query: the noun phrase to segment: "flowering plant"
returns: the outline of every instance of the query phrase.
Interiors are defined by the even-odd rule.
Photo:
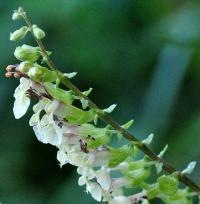
[[[27,25],[22,27],[10,34],[10,40],[15,41],[23,39],[28,33],[32,34],[38,45],[37,47],[26,45],[18,46],[14,52],[15,57],[20,61],[19,64],[7,66],[7,70],[6,77],[14,77],[20,79],[20,84],[16,89],[14,95],[15,100],[13,110],[15,118],[19,119],[27,112],[32,98],[36,99],[36,103],[33,107],[33,114],[28,123],[32,127],[37,139],[43,143],[53,145],[58,149],[57,158],[61,167],[68,163],[77,167],[77,172],[80,176],[78,182],[79,186],[86,185],[86,190],[96,201],[103,201],[110,204],[126,204],[137,203],[148,204],[153,198],[158,198],[168,204],[189,204],[193,203],[193,197],[197,195],[200,191],[200,187],[185,175],[193,172],[196,162],[191,162],[183,171],[177,171],[170,165],[162,159],[168,147],[167,145],[158,155],[147,147],[153,139],[153,134],[150,134],[145,140],[140,141],[126,131],[133,123],[133,119],[122,125],[117,124],[109,115],[115,108],[115,104],[107,108],[102,110],[87,97],[93,89],[81,92],[70,80],[77,73],[61,73],[54,64],[50,58],[51,52],[46,50],[41,40],[45,37],[45,32],[36,25],[32,25],[24,10],[21,7],[15,11],[11,19],[16,20],[24,19]],[[111,143],[112,137],[118,137],[119,142],[123,137],[130,141],[128,144],[118,147],[113,147]],[[125,188],[134,188],[136,193],[131,195],[126,195]],[[153,169],[157,171],[157,178],[150,182],[149,179],[152,175]],[[107,124],[103,128],[98,126],[98,119],[102,120]],[[143,157],[138,159],[138,149],[144,153]],[[186,187],[180,188],[180,182],[184,183]],[[65,85],[67,90],[61,88],[61,84]],[[78,107],[76,101],[80,101],[81,107]],[[166,175],[162,172],[166,170]]]

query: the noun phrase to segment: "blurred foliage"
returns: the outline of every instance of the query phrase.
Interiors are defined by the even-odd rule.
[[[61,70],[68,72],[76,71],[80,74],[74,81],[83,91],[91,86],[95,89],[91,98],[103,108],[113,103],[119,104],[113,116],[118,122],[123,123],[131,118],[135,118],[135,125],[131,130],[139,139],[143,139],[147,134],[154,132],[156,137],[153,149],[158,152],[162,149],[165,143],[169,143],[169,151],[167,160],[179,169],[183,168],[189,160],[199,160],[200,152],[199,148],[200,140],[199,134],[200,130],[200,111],[199,107],[200,97],[200,26],[199,22],[200,16],[200,2],[192,0],[185,1],[175,0],[164,1],[160,0],[102,0],[98,1],[90,0],[45,0],[41,1],[37,0],[32,1],[22,0],[0,0],[0,28],[1,32],[0,39],[1,53],[0,58],[1,64],[0,99],[0,169],[0,200],[4,204],[35,204],[46,203],[50,204],[79,203],[95,203],[85,192],[83,188],[78,187],[76,170],[70,166],[66,166],[60,169],[56,160],[56,148],[38,142],[28,124],[29,115],[20,120],[15,120],[12,113],[13,97],[14,90],[18,83],[17,80],[3,78],[5,65],[17,63],[12,54],[16,45],[9,41],[9,33],[20,26],[23,22],[15,23],[11,20],[12,10],[16,9],[19,5],[25,8],[34,23],[43,28],[47,34],[45,42],[49,50],[53,51],[53,59]],[[198,169],[193,176],[194,181],[200,182]],[[35,43],[29,36],[23,43]]]

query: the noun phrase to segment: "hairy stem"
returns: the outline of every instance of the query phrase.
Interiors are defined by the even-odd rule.
[[[163,159],[158,157],[156,153],[154,153],[151,149],[136,138],[135,136],[124,129],[116,122],[106,113],[101,110],[93,101],[82,93],[63,73],[58,70],[56,66],[50,58],[48,54],[42,41],[38,39],[34,36],[32,25],[26,13],[22,12],[22,16],[27,24],[31,33],[32,33],[37,43],[41,50],[43,57],[47,58],[46,59],[46,62],[50,69],[57,71],[60,81],[69,89],[73,91],[76,95],[81,97],[88,101],[88,104],[90,108],[92,108],[96,109],[99,118],[107,124],[108,124],[114,129],[118,131],[128,140],[132,142],[145,154],[152,160],[163,164],[163,169],[170,174],[176,172],[180,181],[192,189],[200,194],[200,186],[189,178],[177,170]]]

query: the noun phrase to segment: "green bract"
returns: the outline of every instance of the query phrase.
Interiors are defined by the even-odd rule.
[[[25,61],[34,62],[38,60],[40,56],[40,48],[38,47],[34,47],[27,45],[22,45],[20,48],[20,46],[16,48],[14,54],[17,59],[21,61]]]

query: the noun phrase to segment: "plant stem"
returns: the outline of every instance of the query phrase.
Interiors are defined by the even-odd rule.
[[[32,24],[26,14],[23,11],[22,16],[27,24],[37,43],[41,50],[43,57],[47,58],[46,59],[46,62],[50,69],[57,71],[59,79],[67,88],[71,90],[78,96],[83,98],[88,101],[88,103],[89,107],[95,109],[97,112],[98,117],[107,124],[108,124],[114,129],[118,131],[128,140],[132,142],[145,154],[152,160],[163,164],[163,170],[164,170],[170,174],[174,173],[176,172],[180,181],[192,189],[200,194],[200,186],[189,178],[177,170],[163,159],[158,157],[156,153],[155,153],[147,146],[140,141],[133,135],[124,129],[116,122],[106,113],[102,110],[89,98],[82,93],[63,73],[58,70],[56,66],[50,58],[48,54],[42,41],[41,40],[36,38],[33,32]]]

